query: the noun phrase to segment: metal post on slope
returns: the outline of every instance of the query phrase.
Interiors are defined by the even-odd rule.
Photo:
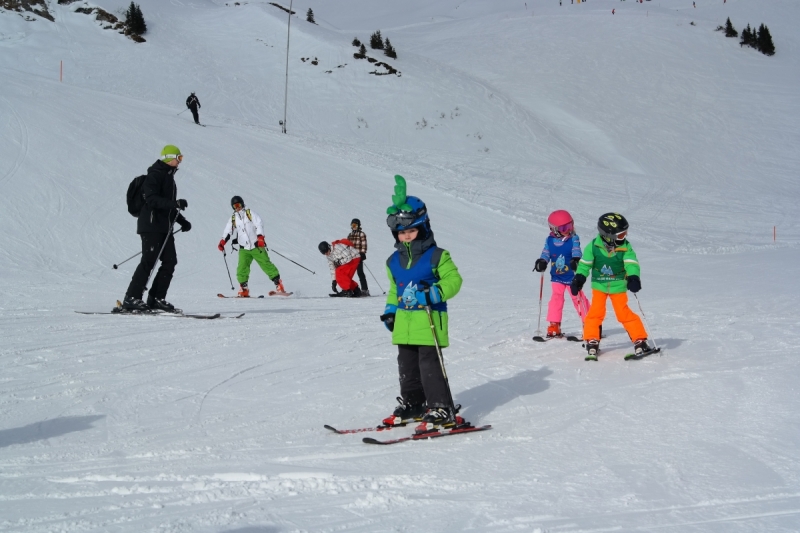
[[[285,90],[284,112],[284,116],[283,120],[281,124],[282,128],[282,131],[285,135],[287,132],[287,116],[288,94],[288,81],[289,59],[290,31],[293,0],[290,0],[290,4],[288,21],[287,28],[287,40],[286,63]]]

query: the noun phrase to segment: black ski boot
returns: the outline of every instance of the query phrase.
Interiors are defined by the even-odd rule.
[[[420,420],[425,412],[425,407],[424,402],[420,403],[413,403],[400,397],[397,397],[398,405],[391,416],[382,420],[383,425],[390,426],[398,425],[406,423],[409,420]]]
[[[175,308],[172,304],[168,302],[164,299],[156,298],[149,298],[147,304],[148,307],[152,310],[160,310],[169,313],[180,313],[181,311]]]
[[[587,351],[587,354],[585,358],[586,361],[597,361],[597,357],[599,353],[599,340],[587,340],[584,345]]]
[[[647,343],[647,339],[642,339],[634,342],[634,353],[636,356],[640,356],[653,350]]]
[[[455,408],[438,406],[429,408],[423,417],[421,422],[415,429],[415,434],[424,433],[438,430],[444,428],[452,428],[464,425],[468,425],[463,418],[456,415],[462,406],[458,405]]]
[[[121,306],[123,310],[133,312],[145,312],[151,310],[141,299],[130,296],[126,296],[123,301]]]

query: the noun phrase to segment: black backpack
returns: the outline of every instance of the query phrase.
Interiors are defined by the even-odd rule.
[[[146,175],[142,175],[135,178],[131,181],[127,190],[127,204],[128,212],[133,216],[138,218],[141,211],[145,204],[144,194],[142,190]]]

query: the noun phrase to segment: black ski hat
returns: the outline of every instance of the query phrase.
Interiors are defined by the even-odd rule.
[[[238,196],[233,196],[231,200],[231,207],[233,207],[235,203],[240,203],[245,208],[245,204],[241,196],[236,195]]]
[[[351,220],[351,225],[354,224],[356,224],[359,228],[361,227],[361,223],[359,219],[357,218],[355,218]]]
[[[321,254],[327,254],[330,250],[331,248],[329,244],[325,241],[324,241],[320,243],[319,242],[318,248]]]

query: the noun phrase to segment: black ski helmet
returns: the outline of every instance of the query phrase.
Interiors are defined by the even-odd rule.
[[[319,242],[318,248],[321,254],[327,254],[330,250],[331,248],[329,244],[325,241],[324,241],[320,243]]]
[[[240,203],[243,208],[245,207],[244,200],[243,202],[243,198],[237,195],[232,197],[231,202],[231,207],[233,208],[235,203]]]
[[[359,219],[357,218],[353,218],[351,221],[351,227],[354,223],[355,224],[360,228],[361,227],[361,223]]]
[[[600,235],[603,241],[610,245],[615,244],[621,244],[625,239],[625,235],[629,228],[629,224],[625,217],[617,213],[606,213],[599,218],[597,227]],[[620,239],[620,234],[622,234]]]

